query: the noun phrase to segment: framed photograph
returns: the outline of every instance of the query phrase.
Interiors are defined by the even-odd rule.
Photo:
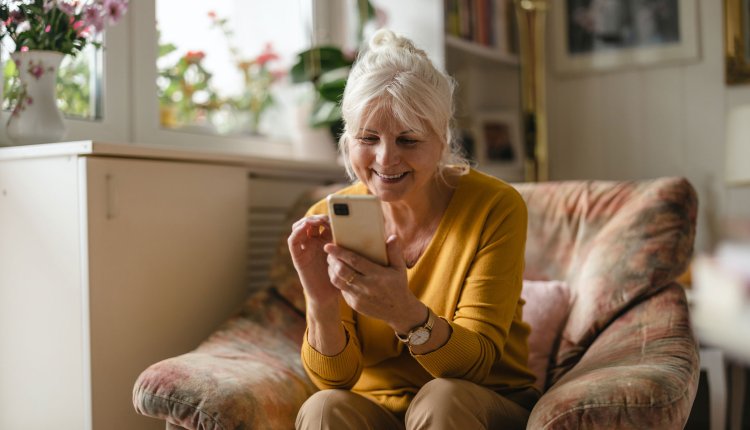
[[[725,80],[728,85],[750,83],[750,0],[724,0],[725,57]]]
[[[519,113],[513,110],[501,111],[483,112],[475,115],[473,128],[474,142],[474,157],[478,169],[508,181],[523,181],[523,168],[524,164],[523,157]]]
[[[603,72],[631,68],[651,66],[667,62],[684,62],[699,59],[697,12],[696,0],[561,0],[552,3],[554,69],[559,73]]]

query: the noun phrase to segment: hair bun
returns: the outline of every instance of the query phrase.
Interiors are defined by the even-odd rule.
[[[406,49],[412,52],[419,52],[409,39],[399,36],[392,31],[387,29],[380,29],[375,32],[371,38],[369,45],[370,50],[374,51],[391,48],[397,48]]]

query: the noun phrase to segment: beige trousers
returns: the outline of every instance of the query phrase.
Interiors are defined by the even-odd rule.
[[[537,392],[531,388],[513,397],[518,403],[479,385],[464,380],[439,378],[429,382],[422,387],[409,406],[403,421],[386,409],[368,398],[346,390],[323,390],[316,393],[305,402],[299,411],[296,422],[296,429],[315,430],[342,430],[355,429],[359,430],[428,429],[432,430],[451,429],[525,429],[530,409],[538,398]]]

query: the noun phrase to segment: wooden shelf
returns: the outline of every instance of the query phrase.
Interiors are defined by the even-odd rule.
[[[520,62],[517,55],[504,52],[496,48],[482,45],[456,37],[452,35],[446,34],[445,39],[447,49],[453,49],[477,58],[511,66],[518,66]]]

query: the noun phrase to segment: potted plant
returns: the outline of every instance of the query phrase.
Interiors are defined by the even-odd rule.
[[[356,53],[347,56],[341,48],[331,45],[319,45],[311,48],[298,54],[297,61],[289,72],[293,83],[311,82],[315,90],[315,98],[309,119],[310,127],[327,127],[335,139],[342,133],[343,127],[340,104],[344,91],[350,68],[353,63]],[[362,45],[365,26],[379,16],[369,0],[361,0],[356,2],[358,6],[358,13],[357,44]]]

